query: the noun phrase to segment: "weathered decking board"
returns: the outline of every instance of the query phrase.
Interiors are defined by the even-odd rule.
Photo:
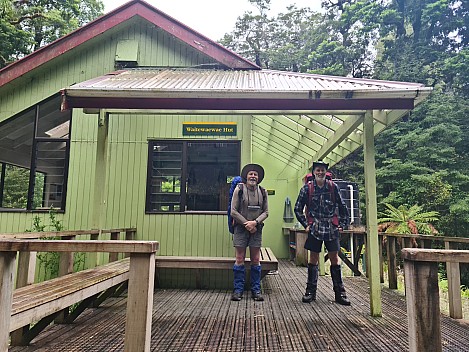
[[[334,304],[331,277],[320,277],[317,300],[309,305],[301,302],[306,279],[306,268],[300,268],[287,261],[279,261],[279,275],[269,275],[263,280],[265,302],[254,302],[247,291],[242,302],[230,302],[230,292],[217,290],[155,290],[153,312],[152,351],[342,351],[346,352],[365,351],[408,351],[407,323],[405,297],[388,290],[382,292],[383,318],[374,318],[369,315],[369,296],[367,279],[347,276],[344,280],[352,306],[346,307]],[[103,304],[103,308],[89,309],[71,326],[55,325],[50,327],[27,347],[10,348],[11,352],[32,351],[123,351],[126,297],[111,298]],[[442,316],[443,351],[469,351],[469,322],[454,320],[446,316]]]

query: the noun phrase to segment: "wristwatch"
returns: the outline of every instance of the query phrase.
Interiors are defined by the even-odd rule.
[[[256,221],[256,226],[259,225],[259,222],[256,218],[255,223]]]

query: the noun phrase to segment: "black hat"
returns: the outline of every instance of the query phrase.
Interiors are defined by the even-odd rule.
[[[258,184],[260,184],[264,177],[264,170],[261,165],[255,164],[248,164],[244,166],[241,172],[241,177],[245,180],[247,179],[247,175],[249,171],[256,171],[258,175]]]
[[[322,166],[327,170],[329,166],[330,165],[326,163],[321,160],[317,160],[319,161],[313,162],[312,168],[311,169],[313,173],[314,171],[314,169],[319,166]]]

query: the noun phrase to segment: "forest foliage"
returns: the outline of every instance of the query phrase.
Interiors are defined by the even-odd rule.
[[[469,26],[469,0],[322,0],[322,12],[314,12],[307,8],[288,7],[288,12],[269,17],[270,0],[249,0],[256,10],[249,11],[239,18],[233,31],[221,39],[222,44],[252,60],[264,68],[353,77],[422,83],[434,89],[430,97],[400,121],[382,132],[376,139],[377,196],[381,213],[387,210],[387,204],[395,208],[408,209],[416,206],[423,212],[439,212],[438,220],[432,220],[439,233],[448,236],[469,236],[469,103],[469,64],[468,30]],[[363,151],[359,149],[334,167],[335,174],[341,178],[364,184]]]

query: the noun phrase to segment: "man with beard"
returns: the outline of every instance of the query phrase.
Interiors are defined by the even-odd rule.
[[[326,179],[326,172],[329,165],[321,161],[313,162],[312,173],[314,178],[309,185],[307,182],[300,190],[294,209],[296,218],[305,228],[308,235],[304,248],[310,251],[310,256],[308,266],[306,293],[301,300],[305,303],[309,303],[316,299],[317,284],[318,278],[318,268],[319,256],[323,242],[328,252],[328,256],[331,264],[330,269],[335,295],[335,301],[340,304],[345,305],[351,305],[347,297],[343,283],[339,256],[337,255],[340,248],[340,236],[339,231],[347,226],[349,217],[347,208],[340,194],[338,186],[330,180]],[[339,217],[337,222],[336,212],[336,208],[338,208]],[[304,214],[305,205],[307,210],[308,214]],[[311,219],[309,222],[306,217]]]
[[[231,215],[235,221],[233,239],[233,244],[235,248],[236,261],[233,267],[234,275],[234,289],[231,299],[234,301],[240,301],[243,295],[245,280],[245,266],[246,248],[249,247],[251,265],[250,270],[251,288],[252,298],[256,301],[263,301],[260,288],[261,271],[260,258],[260,251],[262,240],[262,234],[263,222],[268,216],[268,203],[266,190],[259,186],[264,177],[264,170],[259,164],[249,164],[243,167],[241,174],[244,183],[239,183],[233,194],[231,206]]]

